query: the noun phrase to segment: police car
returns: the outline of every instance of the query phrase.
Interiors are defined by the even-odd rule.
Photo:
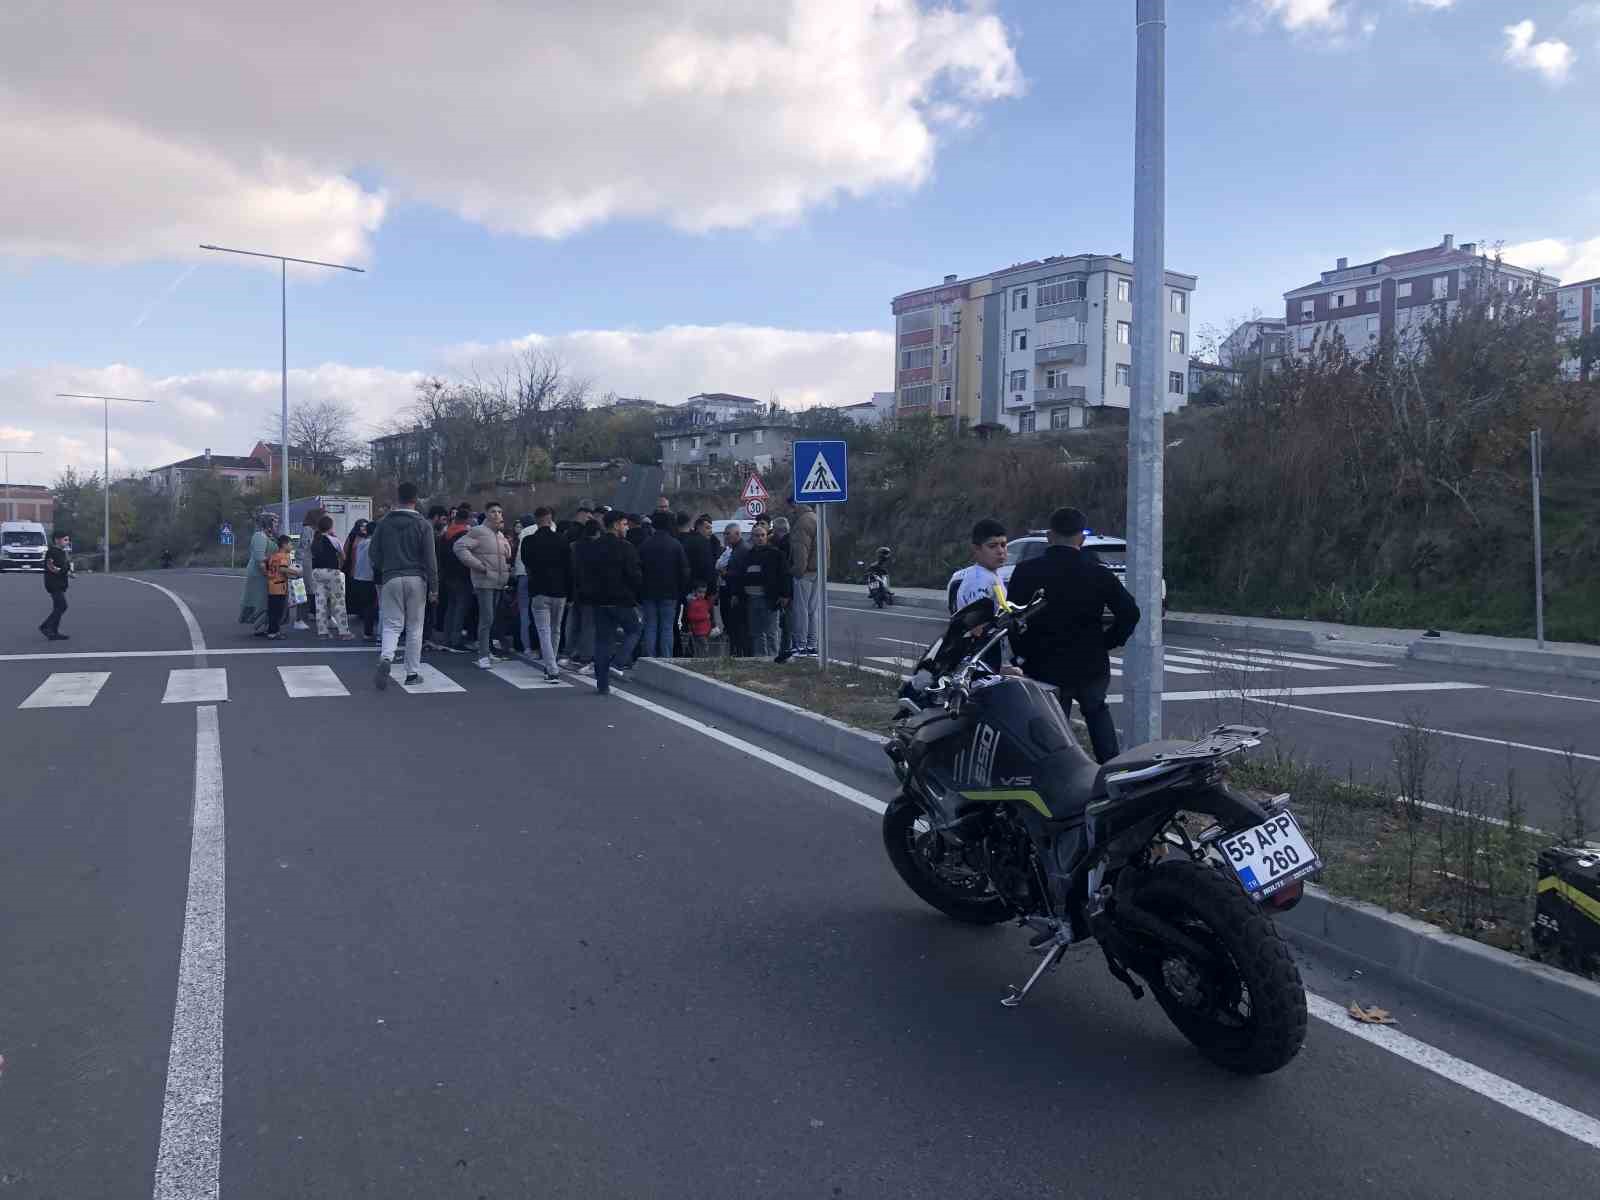
[[[1000,579],[1009,587],[1011,575],[1018,564],[1043,554],[1048,546],[1048,530],[1036,530],[1008,542],[1006,560],[998,572]],[[1089,533],[1085,536],[1083,549],[1095,552],[1097,558],[1125,585],[1127,546],[1125,539]],[[952,575],[947,585],[947,606],[953,607],[965,566]],[[1162,584],[1162,614],[1166,614],[1167,590],[1164,578]]]

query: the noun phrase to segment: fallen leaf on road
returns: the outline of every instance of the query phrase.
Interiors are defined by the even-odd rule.
[[[1371,1024],[1391,1025],[1396,1023],[1387,1010],[1376,1006],[1364,1008],[1357,1002],[1351,1001],[1348,1006],[1349,1015],[1356,1021]]]

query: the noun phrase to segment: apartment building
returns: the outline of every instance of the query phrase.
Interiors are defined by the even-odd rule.
[[[1096,410],[1129,408],[1131,397],[1134,264],[1122,255],[1052,256],[964,280],[949,274],[940,285],[895,296],[891,305],[896,324],[896,414],[902,417],[923,413],[957,420],[976,431],[1003,430],[1022,434],[1087,426]],[[1181,407],[1186,401],[1190,352],[1190,315],[1196,276],[1166,271],[1162,293],[1164,328],[1160,377],[1168,411]]]
[[[1307,354],[1327,338],[1341,337],[1351,350],[1362,353],[1390,336],[1402,345],[1430,321],[1451,317],[1463,300],[1489,289],[1515,296],[1533,288],[1536,294],[1554,290],[1559,281],[1541,272],[1490,259],[1474,242],[1457,247],[1448,233],[1438,245],[1352,266],[1347,258],[1339,257],[1333,270],[1322,272],[1318,281],[1285,293],[1285,321],[1294,354]]]
[[[1218,360],[1221,366],[1241,371],[1244,375],[1253,377],[1281,369],[1289,354],[1289,336],[1286,329],[1286,321],[1281,318],[1260,318],[1240,323],[1218,347]]]
[[[1589,336],[1600,327],[1600,277],[1561,286],[1558,290],[1556,300],[1557,336],[1563,342]],[[1587,381],[1596,374],[1593,368],[1574,357],[1563,361],[1563,373],[1570,379]]]
[[[232,480],[242,491],[255,491],[269,478],[269,472],[264,462],[253,457],[215,455],[206,447],[203,454],[150,470],[147,475],[155,487],[175,497],[181,496],[191,478],[199,476],[212,476]]]
[[[290,446],[288,458],[289,469],[315,474],[327,479],[334,479],[343,473],[343,457],[337,454],[328,452],[314,452],[302,446]],[[281,443],[258,441],[249,456],[258,459],[273,474],[278,473],[284,456]]]

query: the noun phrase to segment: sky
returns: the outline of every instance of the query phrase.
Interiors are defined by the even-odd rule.
[[[53,399],[57,391],[109,392],[157,402],[112,407],[112,473],[148,468],[201,452],[247,454],[278,404],[280,298],[276,264],[198,250],[203,242],[359,265],[365,274],[297,267],[287,277],[290,403],[336,397],[355,407],[363,434],[393,427],[422,376],[489,370],[525,345],[555,353],[596,389],[675,403],[701,390],[743,393],[793,406],[852,403],[893,385],[892,295],[1053,254],[1132,252],[1133,4],[1092,0],[615,0],[603,8],[551,0],[456,0],[445,17],[401,19],[378,0],[239,2],[32,0],[0,7],[0,139],[9,159],[0,201],[0,447],[43,452],[11,460],[14,480],[49,483],[63,468],[99,469],[101,404]],[[1593,0],[1170,0],[1168,19],[1167,268],[1197,275],[1196,330],[1282,309],[1281,296],[1346,255],[1354,263],[1455,238],[1505,246],[1506,259],[1571,280],[1600,275],[1600,155],[1587,151],[1600,101],[1600,3]]]

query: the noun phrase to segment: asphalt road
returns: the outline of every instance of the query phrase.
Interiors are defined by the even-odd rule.
[[[1287,652],[1264,645],[1169,638],[1163,719],[1168,733],[1198,732],[1227,721],[1270,727],[1274,746],[1300,760],[1320,763],[1336,774],[1377,783],[1393,782],[1394,742],[1411,720],[1435,730],[1438,785],[1454,778],[1458,762],[1466,779],[1480,778],[1503,791],[1511,774],[1530,822],[1540,828],[1561,828],[1561,779],[1571,767],[1591,796],[1589,828],[1600,829],[1600,683],[1507,671],[1493,671],[1397,660],[1366,660],[1333,647]],[[941,630],[945,622],[935,612],[919,609],[874,610],[864,600],[831,604],[833,655],[879,669],[902,670]],[[1125,728],[1121,704],[1114,707],[1120,727]]]
[[[1085,949],[1015,1012],[997,1002],[1032,967],[1017,930],[960,928],[922,906],[886,865],[874,818],[846,790],[885,794],[884,778],[852,775],[737,726],[710,737],[699,718],[570,685],[521,689],[451,656],[435,665],[462,690],[421,695],[371,689],[371,654],[300,639],[269,648],[240,635],[237,577],[154,572],[192,611],[208,653],[200,657],[172,599],[127,577],[76,580],[62,644],[46,645],[33,628],[46,610],[37,578],[0,576],[0,831],[0,1180],[0,1197],[206,1196],[211,1190],[155,1190],[168,1070],[185,1079],[204,1036],[169,1061],[174,1029],[219,1028],[220,1087],[166,1105],[191,1117],[182,1148],[203,1158],[207,1117],[218,1118],[221,1197],[969,1197],[1234,1196],[1243,1191],[1315,1197],[1589,1195],[1600,1160],[1595,1146],[1319,1020],[1291,1067],[1261,1081],[1225,1077],[1194,1054],[1149,1000],[1135,1004]],[[1568,1047],[1526,1040],[1335,962],[1306,960],[1307,981],[1327,999],[1384,1003],[1414,1038],[1590,1117],[1600,1115],[1600,1063]],[[225,807],[225,909],[195,907],[191,861],[204,879],[203,800]],[[86,705],[17,707],[65,673],[105,673]],[[163,703],[175,671],[223,671],[227,701]],[[223,1005],[178,1005],[180,962],[215,968]],[[325,666],[347,694],[291,697],[278,667]],[[816,776],[779,769],[726,739],[757,740]],[[221,776],[208,775],[205,730],[215,720]]]

